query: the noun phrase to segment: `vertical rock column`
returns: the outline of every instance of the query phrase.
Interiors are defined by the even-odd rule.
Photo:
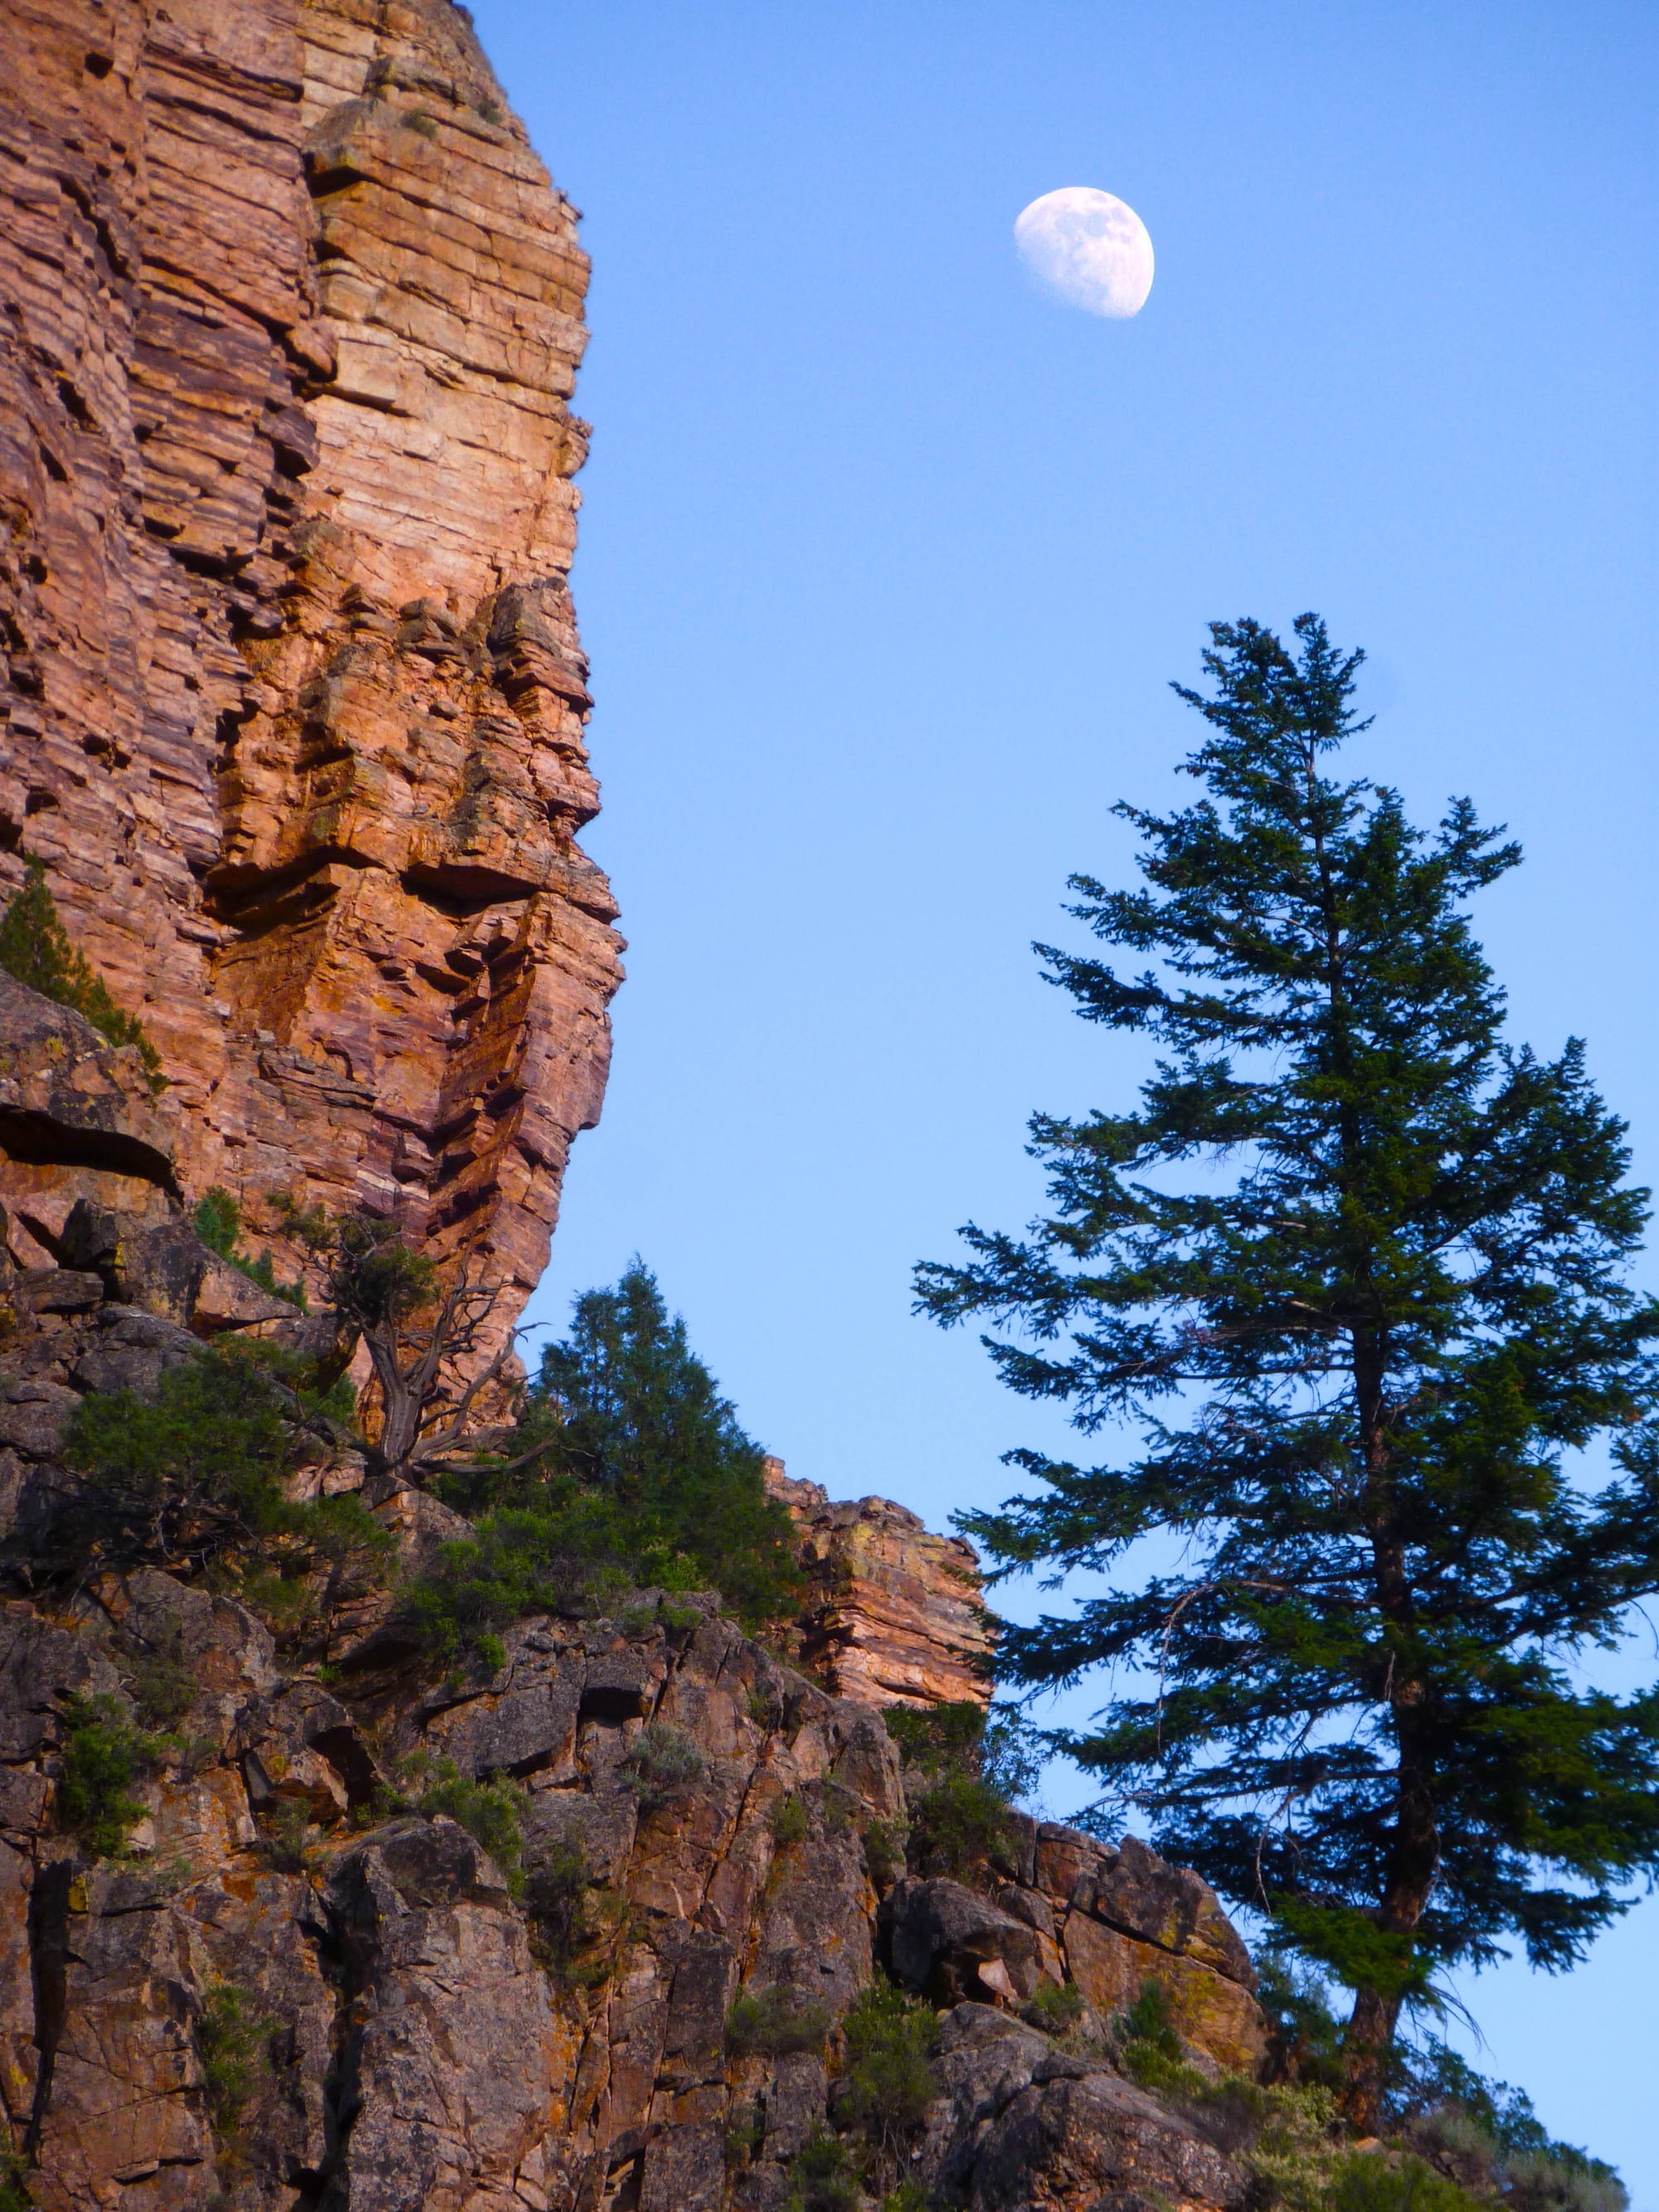
[[[587,269],[569,209],[507,109],[464,14],[442,0],[173,0],[166,11],[125,0],[20,0],[0,28],[9,108],[0,118],[0,283],[15,307],[0,340],[0,617],[9,660],[0,725],[0,892],[38,854],[72,933],[161,1049],[186,1194],[220,1182],[240,1195],[258,1241],[280,1242],[275,1200],[398,1206],[438,1254],[502,1286],[495,1326],[508,1327],[544,1263],[570,1141],[598,1116],[608,1060],[607,1001],[620,975],[609,887],[574,841],[598,804],[582,740],[587,680],[567,588],[586,428],[570,412]]]

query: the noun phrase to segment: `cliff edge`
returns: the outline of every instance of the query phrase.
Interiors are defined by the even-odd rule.
[[[599,1113],[620,947],[608,885],[574,841],[599,803],[581,736],[590,700],[568,584],[586,428],[571,411],[587,270],[575,220],[505,104],[463,9],[432,0],[19,0],[0,17],[0,285],[9,307],[0,332],[0,896],[40,857],[72,936],[155,1042],[171,1091],[175,1176],[187,1195],[222,1184],[291,1277],[307,1256],[282,1244],[275,1202],[396,1209],[440,1258],[470,1248],[508,1327],[544,1266],[569,1144]]]

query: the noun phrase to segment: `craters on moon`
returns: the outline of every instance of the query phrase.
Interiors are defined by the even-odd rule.
[[[1154,258],[1151,238],[1137,213],[1115,195],[1093,188],[1069,185],[1034,199],[1020,214],[1014,227],[1017,246],[1024,263],[1043,288],[1066,302],[1107,319],[1133,317],[1146,302],[1153,281]]]

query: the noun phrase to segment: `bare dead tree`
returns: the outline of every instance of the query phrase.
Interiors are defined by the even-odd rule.
[[[340,1316],[358,1331],[368,1354],[381,1401],[381,1431],[369,1455],[377,1472],[391,1473],[419,1485],[441,1468],[459,1470],[453,1456],[465,1444],[477,1445],[468,1431],[471,1417],[481,1394],[499,1379],[516,1340],[510,1330],[492,1358],[464,1382],[496,1304],[500,1289],[471,1279],[472,1254],[466,1254],[459,1279],[446,1286],[430,1257],[410,1249],[398,1222],[389,1217],[358,1212],[335,1224],[329,1293]]]

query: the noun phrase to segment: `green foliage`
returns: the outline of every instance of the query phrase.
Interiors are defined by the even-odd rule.
[[[925,2003],[908,1997],[891,1984],[878,1979],[865,1990],[842,2023],[848,2059],[835,2107],[839,2122],[857,2130],[869,2148],[877,2172],[890,2173],[900,2154],[921,2124],[938,2086],[931,2059],[939,2032],[937,2017]]]
[[[724,2140],[725,2160],[729,2172],[739,2172],[757,2158],[764,2144],[766,2116],[763,2104],[757,2099],[732,2107]]]
[[[222,1982],[205,1993],[195,2026],[195,2042],[203,2072],[206,2100],[216,2136],[233,2136],[246,2103],[254,2094],[259,2076],[269,2063],[266,2049],[273,2022],[254,2013],[252,1993],[239,1985]]]
[[[1342,2030],[1331,2005],[1329,1989],[1321,1976],[1304,1963],[1271,1951],[1258,1960],[1257,1997],[1269,2031],[1269,2063],[1275,2078],[1294,2083],[1316,2083],[1335,2090],[1343,2081]]]
[[[906,2179],[884,2197],[882,2203],[881,2212],[930,2212],[932,2202],[927,2191],[916,2181]]]
[[[810,1831],[810,1820],[805,1805],[797,1795],[790,1794],[780,1798],[773,1807],[770,1823],[774,1837],[780,1848],[787,1848],[805,1839]]]
[[[445,1758],[418,1778],[420,1787],[408,1801],[412,1809],[428,1820],[445,1815],[466,1830],[501,1868],[512,1894],[518,1896],[523,1889],[521,1813],[525,1796],[521,1786],[504,1776],[477,1781],[464,1776],[453,1759]]]
[[[406,113],[403,119],[409,129],[429,140],[435,140],[438,136],[436,120],[424,110],[416,110]]]
[[[381,1325],[402,1326],[432,1307],[440,1292],[434,1261],[409,1248],[397,1223],[386,1217],[364,1213],[343,1217],[325,1230],[331,1261],[329,1285],[331,1301],[342,1316],[365,1330]]]
[[[653,1277],[636,1261],[614,1289],[591,1291],[577,1300],[569,1335],[547,1350],[515,1436],[498,1462],[435,1480],[445,1500],[482,1520],[477,1541],[485,1553],[501,1553],[501,1584],[489,1595],[495,1625],[509,1595],[525,1609],[586,1610],[630,1587],[681,1592],[712,1587],[747,1628],[789,1611],[799,1586],[792,1525],[784,1509],[765,1494],[761,1450],[743,1432],[706,1367],[690,1350],[684,1322],[669,1316]],[[441,1569],[424,1598],[423,1619],[434,1632],[469,1633],[460,1605],[476,1604],[489,1576],[471,1577],[459,1561],[455,1574],[473,1590],[450,1593]],[[690,1627],[690,1608],[677,1608],[678,1626]]]
[[[1395,2159],[1371,2153],[1351,2153],[1333,2161],[1316,2203],[1323,2212],[1477,2212],[1480,2201],[1413,2156]]]
[[[324,1396],[307,1388],[299,1364],[271,1345],[211,1346],[162,1376],[153,1403],[126,1391],[86,1395],[72,1415],[64,1448],[67,1463],[88,1478],[57,1527],[58,1569],[79,1575],[94,1561],[122,1568],[146,1563],[185,1571],[212,1565],[242,1576],[246,1595],[276,1618],[311,1602],[298,1577],[316,1571],[338,1585],[365,1589],[380,1574],[391,1540],[355,1494],[297,1504],[283,1493],[288,1475],[334,1443],[340,1408],[337,1391]]]
[[[673,1794],[700,1781],[707,1772],[708,1762],[702,1752],[688,1736],[668,1723],[651,1721],[630,1745],[622,1765],[626,1784],[635,1792],[646,1810],[665,1802]]]
[[[908,1844],[911,1861],[925,1871],[959,1878],[978,1865],[1006,1856],[1009,1839],[1008,1808],[998,1790],[981,1778],[970,1774],[946,1773],[911,1803]]]
[[[529,1874],[523,1893],[533,1950],[543,1966],[562,1986],[571,1987],[592,1978],[580,1965],[581,1957],[604,1933],[603,1920],[594,1906],[592,1890],[581,1848],[577,1842],[564,1840],[551,1846]]]
[[[48,889],[44,865],[38,860],[28,860],[23,887],[15,895],[0,920],[0,965],[24,985],[84,1016],[112,1045],[137,1047],[153,1093],[165,1088],[159,1055],[138,1020],[118,1008],[103,981],[67,936]]]
[[[303,1798],[286,1797],[279,1802],[265,1838],[265,1851],[270,1863],[278,1872],[295,1874],[307,1873],[313,1860],[316,1830],[310,1820],[307,1802]]]
[[[865,1860],[872,1882],[878,1891],[884,1893],[905,1869],[908,1832],[906,1826],[878,1819],[870,1821],[864,1833]]]
[[[140,1650],[128,1661],[129,1688],[141,1718],[152,1728],[166,1732],[173,1730],[188,1714],[197,1700],[200,1686],[195,1672],[184,1657],[181,1626],[175,1619],[167,1624],[161,1639],[154,1647]]]
[[[890,1706],[883,1715],[889,1733],[897,1743],[907,1774],[927,1781],[927,1788],[911,1793],[908,1848],[913,1863],[929,1872],[959,1876],[988,1859],[995,1860],[1007,1850],[1009,1801],[1033,1787],[1041,1760],[1035,1733],[1013,1712],[964,1701],[924,1708]]]
[[[95,1856],[120,1856],[125,1851],[128,1832],[144,1814],[142,1802],[129,1794],[129,1784],[159,1764],[169,1747],[159,1739],[135,1731],[112,1696],[72,1696],[64,1702],[63,1765],[57,1801],[57,1816],[63,1829],[76,1836]]]
[[[34,2201],[28,2188],[27,2175],[31,2169],[25,2160],[9,2148],[0,2149],[0,2212],[33,2212]]]
[[[1088,2007],[1081,1988],[1076,1983],[1058,1984],[1044,1978],[1022,2008],[1022,2017],[1049,2035],[1060,2039],[1072,2033],[1078,2026]]]
[[[1122,2069],[1142,2087],[1163,2094],[1178,2094],[1188,2083],[1191,2070],[1187,2065],[1163,1984],[1149,1977],[1133,2004],[1115,2020],[1113,2027]]]
[[[242,1212],[239,1202],[223,1186],[211,1186],[194,1209],[191,1223],[199,1239],[260,1288],[306,1312],[309,1308],[303,1282],[279,1283],[269,1252],[252,1259],[239,1249]]]
[[[799,2000],[788,1988],[775,1984],[758,1991],[740,1993],[728,2011],[726,2030],[726,2047],[733,2056],[759,2055],[775,2058],[793,2052],[821,2051],[829,2035],[830,2019],[823,2005]]]
[[[823,2127],[816,2126],[790,2165],[786,2212],[858,2212],[860,2198],[858,2170],[847,2148]]]
[[[918,1270],[919,1304],[942,1322],[988,1320],[994,1358],[1017,1392],[1067,1406],[1081,1436],[1121,1425],[1139,1433],[1096,1466],[1014,1452],[1038,1490],[961,1522],[1007,1571],[1089,1570],[1099,1589],[1069,1616],[1005,1627],[997,1660],[1004,1677],[1038,1689],[1108,1668],[1121,1690],[1097,1726],[1055,1739],[1102,1781],[1101,1822],[1150,1811],[1160,1848],[1236,1899],[1269,1898],[1284,1936],[1358,1991],[1349,2053],[1354,2112],[1375,2103],[1395,2018],[1454,1960],[1490,1961],[1517,1935],[1535,1965],[1565,1967],[1626,1904],[1631,1879],[1659,1869],[1659,1696],[1620,1701],[1574,1679],[1574,1655],[1617,1638],[1632,1607],[1659,1589],[1659,1309],[1625,1281],[1647,1216],[1647,1194],[1629,1187],[1625,1131],[1589,1085],[1579,1042],[1546,1060],[1504,1040],[1502,998],[1468,926],[1467,902],[1519,858],[1458,800],[1433,836],[1411,827],[1394,792],[1328,774],[1328,756],[1362,728],[1351,703],[1358,666],[1306,616],[1293,653],[1255,623],[1214,627],[1210,696],[1182,691],[1209,726],[1186,768],[1206,787],[1198,805],[1167,816],[1119,808],[1141,837],[1144,886],[1122,891],[1074,877],[1078,919],[1136,964],[1039,948],[1083,1018],[1149,1038],[1158,1055],[1136,1109],[1033,1120],[1033,1151],[1048,1168],[1049,1207],[1024,1238],[969,1227],[964,1262]],[[1612,1436],[1612,1478],[1585,1487],[1565,1462],[1601,1435]],[[1182,1543],[1152,1571],[1118,1568],[1144,1534],[1176,1528]]]

